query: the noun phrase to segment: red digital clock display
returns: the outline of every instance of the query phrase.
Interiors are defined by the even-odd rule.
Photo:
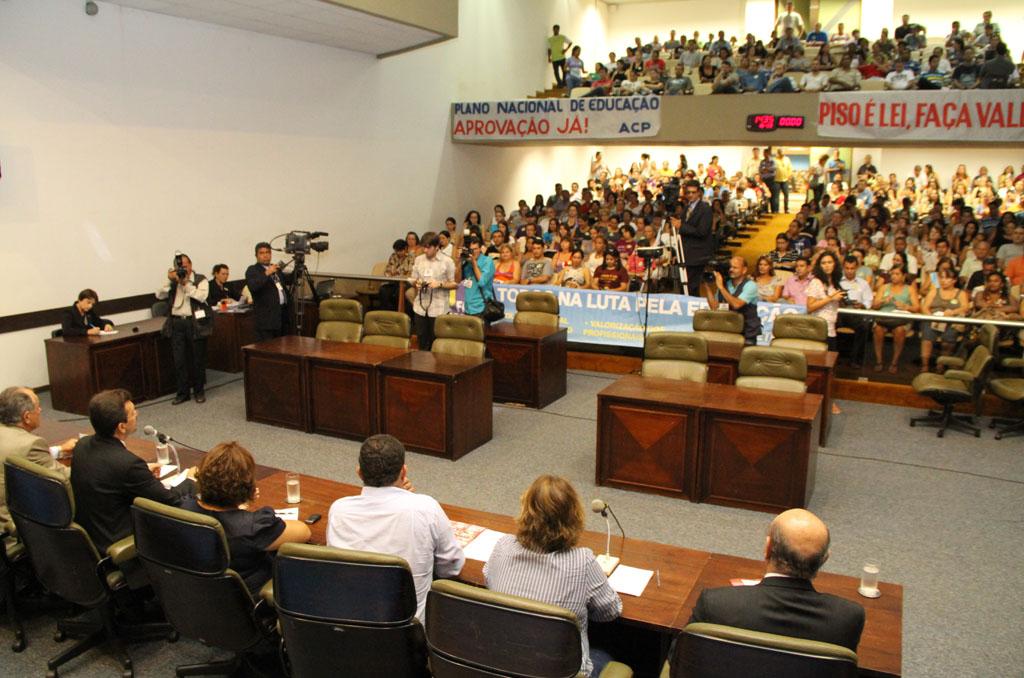
[[[752,114],[747,117],[747,131],[764,132],[773,131],[777,129],[803,129],[805,121],[805,116],[793,116],[769,114]]]

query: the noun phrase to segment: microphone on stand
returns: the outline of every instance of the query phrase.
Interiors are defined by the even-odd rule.
[[[158,443],[158,457],[157,461],[163,464],[163,460],[159,459],[159,446],[162,445],[172,452],[174,456],[176,473],[181,472],[182,469],[177,449],[172,442],[177,442],[170,436],[159,431],[150,425],[146,425],[143,429],[144,434],[151,437],[155,437]]]
[[[605,518],[607,531],[606,548],[605,554],[596,556],[596,560],[601,567],[606,576],[610,576],[620,562],[620,558],[612,556],[610,551],[611,533],[609,514],[615,521],[622,535],[624,545],[625,534],[621,524],[609,505],[603,499],[594,499],[591,503],[591,510]]]
[[[145,425],[143,431],[146,436],[155,437],[160,444],[165,444],[172,439],[171,437],[160,432],[151,425]]]

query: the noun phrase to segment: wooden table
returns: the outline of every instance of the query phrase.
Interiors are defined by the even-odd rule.
[[[493,396],[495,401],[520,403],[534,408],[542,408],[565,395],[567,388],[566,365],[567,329],[509,322],[501,322],[489,326],[486,331],[486,342],[490,356],[494,359],[494,391]]]
[[[211,369],[232,373],[242,372],[244,365],[242,347],[255,341],[254,315],[251,309],[221,311],[215,309],[214,320],[214,330],[207,343],[207,366]]]
[[[773,512],[806,505],[813,488],[822,397],[816,394],[794,394],[709,383],[703,384],[627,374],[598,393],[596,483],[712,503]]]
[[[135,402],[152,399],[175,391],[174,368],[169,339],[162,337],[160,333],[166,318],[159,317],[117,326],[118,334],[102,336],[64,337],[45,339],[45,348],[53,408],[57,410],[85,415],[88,411],[88,403],[91,397],[100,391],[113,388],[123,388],[130,391]]]
[[[823,395],[822,418],[819,436],[819,444],[826,447],[831,425],[832,387],[835,365],[838,358],[838,352],[810,351],[802,351],[807,359],[807,392]],[[744,346],[740,344],[709,341],[708,346],[708,381],[712,383],[734,384],[737,376],[740,355]]]
[[[393,434],[409,449],[455,460],[491,439],[493,429],[492,414],[493,360],[420,351],[412,351],[380,364],[381,432]]]

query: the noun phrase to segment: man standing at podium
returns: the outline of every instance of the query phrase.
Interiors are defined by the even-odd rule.
[[[255,246],[256,263],[248,267],[245,274],[246,285],[253,299],[256,343],[282,335],[288,300],[284,285],[289,281],[277,263],[271,263],[272,252],[270,244],[266,242],[260,242]]]

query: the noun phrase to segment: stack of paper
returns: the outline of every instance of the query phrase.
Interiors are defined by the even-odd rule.
[[[168,489],[175,487],[185,481],[188,477],[188,471],[187,469],[176,474],[161,480],[161,483]]]
[[[291,507],[293,508],[275,509],[274,513],[277,517],[283,520],[298,520],[298,507]]]
[[[655,572],[649,570],[641,569],[619,564],[618,566],[608,579],[609,584],[617,593],[640,597]]]
[[[452,526],[455,538],[460,547],[464,549],[470,542],[483,532],[485,528],[477,525],[456,521],[450,521]]]
[[[487,562],[498,540],[506,534],[493,530],[485,529],[470,542],[464,549],[465,556],[469,559]]]

